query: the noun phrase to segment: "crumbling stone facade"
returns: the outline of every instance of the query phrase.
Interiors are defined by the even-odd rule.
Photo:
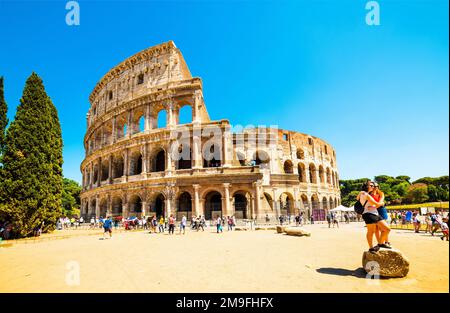
[[[235,215],[238,219],[277,220],[280,215],[295,215],[302,211],[307,219],[312,215],[318,220],[323,220],[327,210],[340,204],[339,180],[335,152],[331,145],[318,138],[306,134],[269,127],[249,128],[237,133],[228,120],[211,121],[203,98],[201,78],[192,77],[180,50],[171,41],[144,50],[129,58],[110,70],[97,84],[89,98],[91,106],[87,114],[87,129],[84,141],[86,155],[81,165],[82,176],[81,213],[84,217],[113,215],[132,216],[167,215],[174,214],[179,218],[183,215],[204,215],[208,220],[218,215],[227,216]],[[190,110],[190,120],[186,123],[180,123],[180,111],[186,108]]]

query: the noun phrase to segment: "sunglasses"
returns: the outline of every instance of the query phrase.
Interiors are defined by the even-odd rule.
[[[371,185],[368,186],[370,187],[375,187],[375,186],[371,184]]]

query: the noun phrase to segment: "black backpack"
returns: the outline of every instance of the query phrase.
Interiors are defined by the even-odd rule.
[[[355,203],[354,208],[355,212],[358,214],[362,215],[364,211],[365,205],[366,205],[368,201],[367,199],[363,206],[359,200]]]

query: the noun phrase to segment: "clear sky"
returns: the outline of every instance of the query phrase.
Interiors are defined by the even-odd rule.
[[[212,119],[228,118],[232,124],[277,125],[281,128],[303,132],[322,138],[335,147],[341,179],[370,177],[381,174],[395,175],[405,174],[413,177],[448,175],[449,169],[449,21],[447,0],[379,1],[381,26],[368,26],[365,22],[365,1],[172,1],[80,1],[80,26],[67,26],[65,22],[65,1],[0,1],[0,75],[5,76],[5,95],[9,108],[9,118],[13,118],[27,77],[35,70],[43,79],[48,93],[59,111],[64,141],[64,175],[81,182],[79,166],[84,156],[83,139],[86,128],[85,116],[89,106],[88,97],[98,80],[110,69],[126,58],[145,48],[171,40],[180,48],[193,75],[202,78],[206,105]]]

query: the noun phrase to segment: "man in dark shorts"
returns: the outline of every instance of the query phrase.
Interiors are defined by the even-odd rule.
[[[104,220],[103,225],[104,231],[103,235],[103,239],[105,239],[105,233],[109,232],[110,238],[112,237],[112,221],[110,217],[108,217]]]

